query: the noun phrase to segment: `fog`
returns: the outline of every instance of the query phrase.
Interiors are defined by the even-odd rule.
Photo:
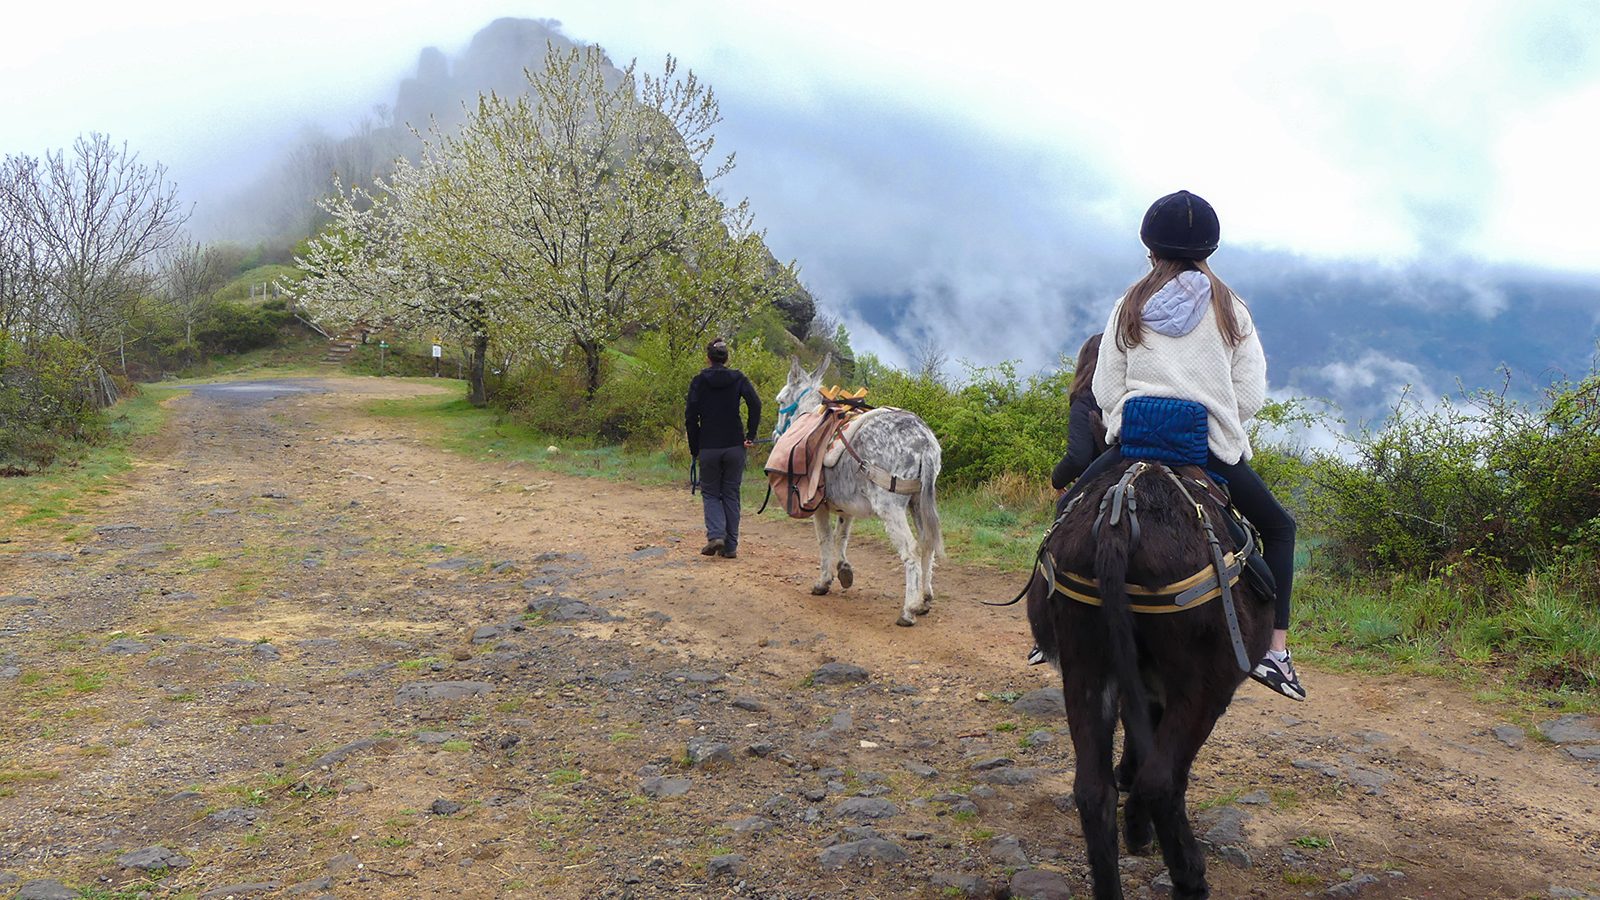
[[[627,2],[313,4],[289,0],[269,15],[180,2],[158,10],[37,8],[22,12],[17,53],[0,54],[0,83],[7,84],[0,152],[39,153],[97,129],[166,164],[195,208],[194,227],[208,239],[298,238],[315,220],[307,205],[333,168],[369,179],[409,145],[407,128],[483,89],[512,87],[543,41],[471,39],[499,15],[559,18],[544,34],[602,44],[614,59],[654,70],[669,52],[716,87],[724,115],[719,149],[737,151],[739,164],[722,189],[749,199],[776,255],[794,260],[824,311],[846,322],[857,348],[902,364],[924,344],[978,366],[1016,359],[1025,371],[1051,365],[1102,325],[1113,300],[1145,265],[1136,225],[1150,199],[1184,187],[1215,203],[1224,231],[1215,267],[1250,303],[1263,329],[1274,391],[1331,397],[1370,418],[1405,384],[1430,395],[1497,382],[1496,365],[1510,365],[1520,391],[1587,366],[1595,349],[1599,262],[1589,211],[1600,208],[1600,184],[1584,175],[1593,111],[1600,108],[1600,6],[1575,2],[1467,2],[1450,15],[1362,1],[1319,10],[1250,1],[1203,13],[1177,2],[1039,12],[1036,4],[991,3],[960,17],[827,0],[792,8],[693,0],[670,4]]]

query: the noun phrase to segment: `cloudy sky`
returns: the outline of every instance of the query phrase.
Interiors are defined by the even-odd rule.
[[[1588,172],[1600,126],[1600,4],[1586,1],[1457,2],[1445,16],[1433,4],[1353,1],[1324,5],[1273,2],[1041,4],[997,0],[946,13],[927,3],[548,0],[536,2],[279,0],[255,5],[208,2],[78,3],[67,1],[9,11],[0,44],[0,152],[42,152],[91,129],[104,131],[168,165],[193,200],[210,202],[249,177],[266,150],[310,121],[335,132],[392,94],[424,45],[458,53],[473,33],[498,15],[560,19],[566,34],[652,67],[669,51],[712,83],[723,98],[723,142],[741,158],[725,189],[750,200],[778,255],[799,260],[806,282],[874,348],[892,352],[896,337],[876,331],[897,303],[927,317],[926,334],[982,361],[1051,356],[1061,348],[1040,332],[1087,329],[1104,310],[1059,296],[1132,280],[1142,263],[1136,223],[1151,198],[1183,186],[1205,196],[1220,210],[1227,247],[1366,265],[1512,266],[1600,275],[1600,181]],[[988,321],[996,302],[1006,307],[1006,328]]]

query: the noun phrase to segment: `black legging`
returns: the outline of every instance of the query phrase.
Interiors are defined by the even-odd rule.
[[[1224,464],[1213,454],[1209,454],[1206,468],[1226,479],[1233,503],[1261,534],[1262,554],[1277,584],[1274,629],[1285,630],[1289,627],[1294,568],[1296,524],[1292,516],[1276,499],[1258,475],[1243,460],[1234,464]],[[1114,444],[1089,466],[1057,503],[1057,516],[1082,487],[1107,470],[1123,461],[1119,447]]]

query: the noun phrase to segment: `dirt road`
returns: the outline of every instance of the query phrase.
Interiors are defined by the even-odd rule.
[[[1087,891],[1064,721],[1034,691],[1055,686],[1053,672],[1022,665],[1028,643],[1020,611],[979,606],[1014,589],[1016,574],[947,565],[936,574],[936,608],[914,629],[897,628],[899,568],[880,545],[856,543],[854,588],[822,598],[807,593],[816,565],[810,524],[748,517],[738,561],[699,557],[698,508],[686,493],[452,456],[361,412],[371,398],[422,389],[368,378],[213,386],[173,400],[170,424],[142,447],[137,468],[90,505],[73,531],[19,531],[0,559],[0,896],[51,897],[52,881],[99,896],[576,897],[921,897],[1001,895],[1012,882]],[[1247,683],[1197,765],[1190,793],[1217,897],[1584,897],[1600,893],[1600,780],[1595,763],[1517,728],[1455,687],[1428,680],[1361,678],[1306,671],[1312,702],[1298,705]],[[1135,858],[1124,865],[1129,896],[1158,896],[1159,861]]]

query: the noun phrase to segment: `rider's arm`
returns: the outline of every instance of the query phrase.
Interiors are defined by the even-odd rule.
[[[1232,379],[1240,422],[1249,421],[1260,410],[1266,399],[1267,384],[1266,377],[1266,361],[1258,333],[1243,304],[1236,304],[1236,311],[1241,325],[1249,331],[1233,351],[1232,358]]]
[[[1052,471],[1052,486],[1059,491],[1078,478],[1096,458],[1096,444],[1094,430],[1094,405],[1086,398],[1073,398],[1070,404],[1068,450]]]

